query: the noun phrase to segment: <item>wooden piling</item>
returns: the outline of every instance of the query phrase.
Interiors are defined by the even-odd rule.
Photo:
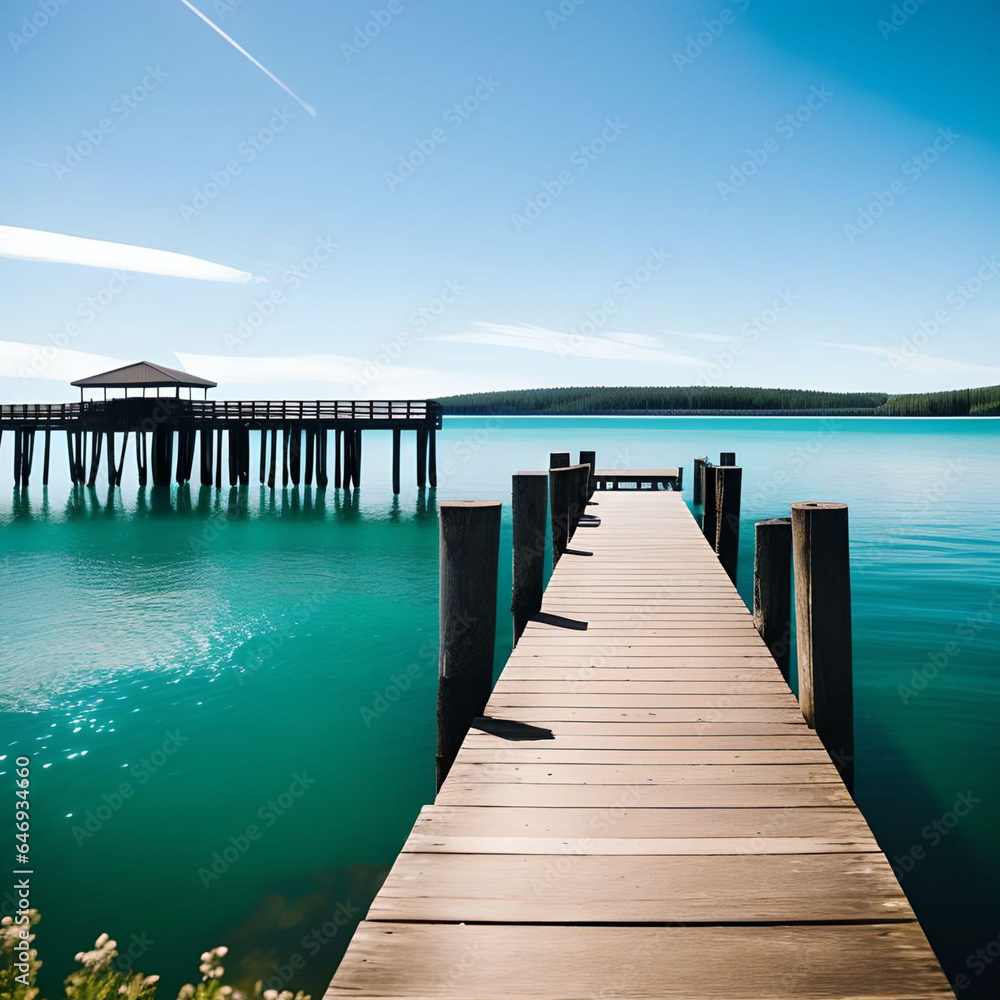
[[[716,488],[716,504],[717,534],[715,548],[723,567],[735,585],[737,577],[741,498],[742,468],[735,466],[720,466],[717,470],[715,478]]]
[[[265,485],[267,474],[267,429],[262,429],[259,435],[259,485]]]
[[[694,506],[703,506],[704,502],[705,474],[705,467],[708,462],[707,458],[694,458],[694,465],[692,491],[693,489],[692,499]]]
[[[437,487],[436,445],[436,428],[430,427],[428,431],[428,478],[429,486],[433,488]]]
[[[219,427],[216,434],[216,450],[215,473],[215,485],[216,489],[221,489],[222,483],[222,461],[223,439],[224,431],[222,427]]]
[[[496,622],[497,579],[501,506],[499,502],[466,501],[439,504],[440,542],[440,627],[436,770],[438,789],[442,785],[473,719],[482,714],[492,688]]]
[[[720,455],[720,465],[725,466],[736,466],[736,452],[722,452]]]
[[[282,430],[282,489],[287,488],[289,480],[289,448],[290,428],[286,425]]]
[[[353,480],[353,465],[354,439],[353,430],[349,429],[345,429],[343,433],[343,487],[350,490]]]
[[[237,429],[239,444],[239,479],[240,485],[248,486],[250,481],[250,429],[246,426],[242,426]]]
[[[424,488],[426,484],[428,431],[424,428],[419,428],[416,432],[416,446],[417,484],[418,488]]]
[[[200,482],[202,486],[211,486],[213,470],[212,464],[213,452],[213,430],[209,428],[202,428],[200,432]]]
[[[718,467],[706,463],[704,470],[702,529],[705,536],[714,550],[716,550],[717,536],[717,522],[716,505],[717,497],[716,482]]]
[[[528,620],[540,610],[543,596],[543,583],[548,475],[540,472],[523,472],[512,475],[513,554],[512,581],[513,640],[515,647],[523,632]]]
[[[570,452],[551,452],[549,458],[549,469],[566,468],[570,466]]]
[[[837,766],[848,788],[853,789],[854,764],[852,646],[848,515],[847,504],[805,501],[791,506],[799,699],[805,721],[815,729]]]
[[[342,431],[339,429],[335,429],[335,456],[334,485],[335,489],[341,488],[342,482],[342,457],[341,447]]]
[[[787,683],[789,679],[791,632],[791,579],[792,533],[790,516],[755,522],[753,594],[753,616],[756,629],[768,647]]]
[[[95,486],[103,448],[103,435],[98,430],[92,433],[91,448],[91,457],[90,470],[87,482],[88,489]],[[167,461],[167,481],[169,484],[169,455]]]
[[[148,480],[148,449],[146,437],[146,432],[137,429],[135,433],[136,449],[137,475],[139,487],[146,487]]]
[[[275,487],[276,477],[276,467],[278,447],[278,432],[277,428],[272,428],[271,431],[269,467],[267,485],[272,491]]]
[[[326,489],[329,480],[328,475],[327,455],[328,443],[328,433],[326,429],[319,429],[316,433],[316,478],[317,486],[321,489]]]
[[[570,533],[570,516],[569,511],[574,477],[570,468],[556,468],[549,471],[549,489],[553,570],[567,549]]]
[[[115,485],[120,487],[125,464],[129,435],[129,431],[124,430],[122,440],[122,446],[115,475]]]
[[[589,465],[589,473],[587,477],[587,500],[589,501],[595,491],[595,481],[594,481],[596,466],[596,451],[580,451],[579,456],[579,464],[584,465]]]
[[[353,466],[353,481],[355,489],[361,486],[362,439],[362,430],[357,428],[354,432]]]
[[[231,488],[237,485],[239,474],[239,437],[236,427],[230,427],[227,434],[228,473],[229,483]]]
[[[307,428],[305,434],[305,455],[304,478],[304,484],[308,486],[312,486],[314,471],[314,464],[316,447],[315,436],[315,431],[311,428]]]
[[[401,430],[395,428],[392,432],[392,490],[394,495],[399,495],[401,488],[401,477],[400,473],[401,461]]]
[[[114,487],[116,483],[117,472],[115,438],[115,432],[110,429],[106,431],[107,457],[107,480],[109,487]]]
[[[48,486],[49,480],[50,456],[51,430],[47,427],[44,433],[43,471],[43,487]],[[127,438],[127,432],[125,436]]]
[[[14,430],[13,474],[15,488],[19,488],[21,484],[22,462],[22,429],[17,426]]]
[[[300,426],[295,425],[290,429],[289,448],[290,478],[293,485],[299,486],[301,478],[301,460],[302,430]]]

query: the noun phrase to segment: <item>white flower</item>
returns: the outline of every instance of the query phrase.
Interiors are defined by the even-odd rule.
[[[201,954],[200,958],[201,962],[206,962],[210,961],[212,957],[212,953],[210,951],[206,951]]]
[[[159,981],[160,977],[159,975],[152,975],[145,977],[144,982],[145,985],[154,985]]]
[[[99,949],[104,947],[109,939],[109,935],[106,933],[102,933],[95,942],[95,947]]]
[[[263,996],[263,1000],[277,1000],[278,995],[278,991],[273,989],[269,989],[264,991]]]
[[[220,946],[214,949],[215,953],[218,957],[225,957],[229,950],[227,946]]]

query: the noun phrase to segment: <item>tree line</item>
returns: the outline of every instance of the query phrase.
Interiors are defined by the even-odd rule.
[[[869,416],[937,416],[1000,415],[1000,386],[929,393],[895,395],[879,392],[833,392],[809,390],[745,387],[585,387],[515,390],[455,395],[439,398],[447,414],[469,414],[540,415],[545,414],[588,415],[640,413],[681,413],[686,412],[802,414],[807,412],[829,414]]]

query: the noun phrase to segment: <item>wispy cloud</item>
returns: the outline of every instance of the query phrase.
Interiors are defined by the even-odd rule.
[[[660,361],[700,367],[704,359],[663,350],[655,338],[635,334],[609,333],[604,338],[557,331],[527,324],[505,324],[477,322],[475,330],[462,333],[436,335],[426,339],[435,341],[496,346],[568,356],[607,360],[630,361]]]
[[[442,395],[516,388],[535,388],[538,382],[537,376],[528,381],[489,374],[462,372],[399,365],[379,366],[367,358],[328,354],[261,356],[206,355],[176,352],[177,361],[188,372],[217,381],[223,387],[229,384],[251,384],[265,388],[265,392],[277,392],[284,383],[322,383],[330,388],[321,394],[323,398],[431,398]]]
[[[884,359],[894,371],[939,376],[943,379],[956,379],[950,387],[958,387],[964,384],[960,380],[985,384],[985,380],[1000,382],[1000,366],[981,365],[911,350],[837,342],[821,342],[821,346],[873,355]],[[942,381],[941,388],[948,388],[949,384]]]
[[[304,101],[281,80],[249,53],[221,28],[191,3],[187,0],[180,0],[183,4],[207,24],[234,48],[265,74],[294,100],[310,115],[314,117],[317,115],[316,109],[310,104]]]
[[[670,330],[663,333],[664,336],[676,337],[693,340],[707,342],[717,342],[730,343],[739,339],[738,335],[717,334]]]
[[[51,346],[7,341],[0,341],[0,377],[46,379],[67,382],[121,366],[128,363],[122,359]]]
[[[0,256],[18,259],[71,264],[219,282],[244,283],[254,278],[251,273],[179,253],[16,227],[0,226]]]

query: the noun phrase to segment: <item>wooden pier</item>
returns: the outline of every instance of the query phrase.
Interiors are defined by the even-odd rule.
[[[48,486],[52,434],[65,433],[68,467],[72,483],[95,487],[103,463],[109,487],[120,486],[131,439],[140,486],[166,486],[198,479],[203,486],[248,485],[251,479],[250,440],[253,431],[259,434],[259,482],[271,488],[313,484],[325,489],[331,479],[328,456],[330,434],[334,442],[333,487],[360,487],[363,431],[391,430],[393,492],[399,494],[401,435],[405,430],[416,433],[416,479],[418,487],[437,485],[436,432],[442,427],[442,406],[433,400],[377,401],[282,400],[272,401],[181,399],[180,389],[210,389],[214,382],[145,362],[73,383],[83,389],[123,389],[125,397],[55,404],[17,404],[0,406],[0,440],[6,430],[14,434],[14,486],[29,486],[37,435],[43,440],[42,484]],[[162,388],[175,391],[173,395],[158,395]]]
[[[714,549],[676,491],[648,489],[599,493],[553,573],[538,613],[532,614],[480,717],[467,734],[434,803],[423,808],[389,876],[356,934],[327,994],[327,998],[453,998],[457,1000],[615,998],[846,1000],[909,1000],[953,994],[898,883],[823,744],[809,725]]]

